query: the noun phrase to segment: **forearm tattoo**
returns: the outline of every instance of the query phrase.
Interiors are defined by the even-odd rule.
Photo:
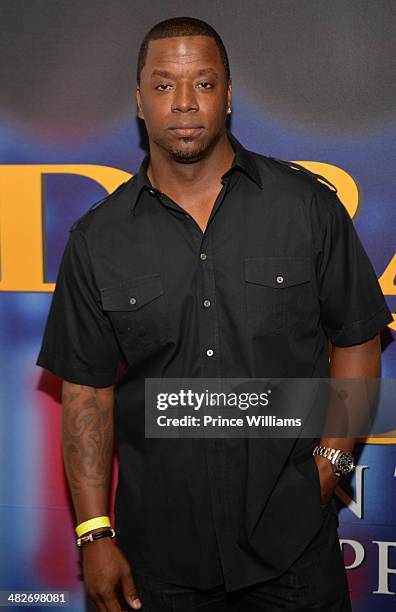
[[[63,455],[70,488],[72,493],[77,495],[87,488],[106,489],[109,484],[110,469],[112,461],[113,441],[114,432],[112,403],[113,399],[112,394],[104,394],[93,388],[89,388],[89,395],[85,386],[73,385],[72,389],[63,387],[62,394],[62,439]]]

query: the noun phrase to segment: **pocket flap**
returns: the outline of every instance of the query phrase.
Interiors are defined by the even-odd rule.
[[[163,294],[162,280],[160,274],[153,274],[139,277],[124,281],[117,285],[100,289],[101,295],[102,306],[104,310],[115,311],[132,311],[137,310],[144,305],[150,302]]]
[[[310,262],[309,258],[297,257],[254,257],[250,258],[245,258],[245,281],[252,283],[280,289],[304,283],[309,282],[311,277]]]

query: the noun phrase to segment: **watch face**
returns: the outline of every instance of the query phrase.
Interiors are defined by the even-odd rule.
[[[349,453],[341,453],[338,458],[336,462],[336,467],[337,471],[341,473],[342,475],[346,475],[350,473],[354,468],[353,456]]]

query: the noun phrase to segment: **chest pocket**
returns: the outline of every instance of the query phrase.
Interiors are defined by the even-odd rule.
[[[151,274],[130,279],[116,285],[100,289],[101,294],[102,308],[108,313],[119,340],[121,346],[124,350],[129,362],[135,362],[141,358],[149,355],[166,343],[170,335],[170,329],[162,280],[160,274]]]
[[[308,300],[312,291],[310,259],[302,257],[253,257],[245,259],[245,270],[246,310],[248,325],[256,331],[265,333],[283,331],[303,320]]]

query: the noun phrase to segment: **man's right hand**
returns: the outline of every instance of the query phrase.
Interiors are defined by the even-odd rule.
[[[83,575],[87,594],[100,612],[118,612],[122,610],[116,591],[121,587],[123,596],[132,609],[138,610],[142,605],[138,597],[129,563],[120,549],[110,538],[103,538],[83,545],[82,549],[83,557]]]

